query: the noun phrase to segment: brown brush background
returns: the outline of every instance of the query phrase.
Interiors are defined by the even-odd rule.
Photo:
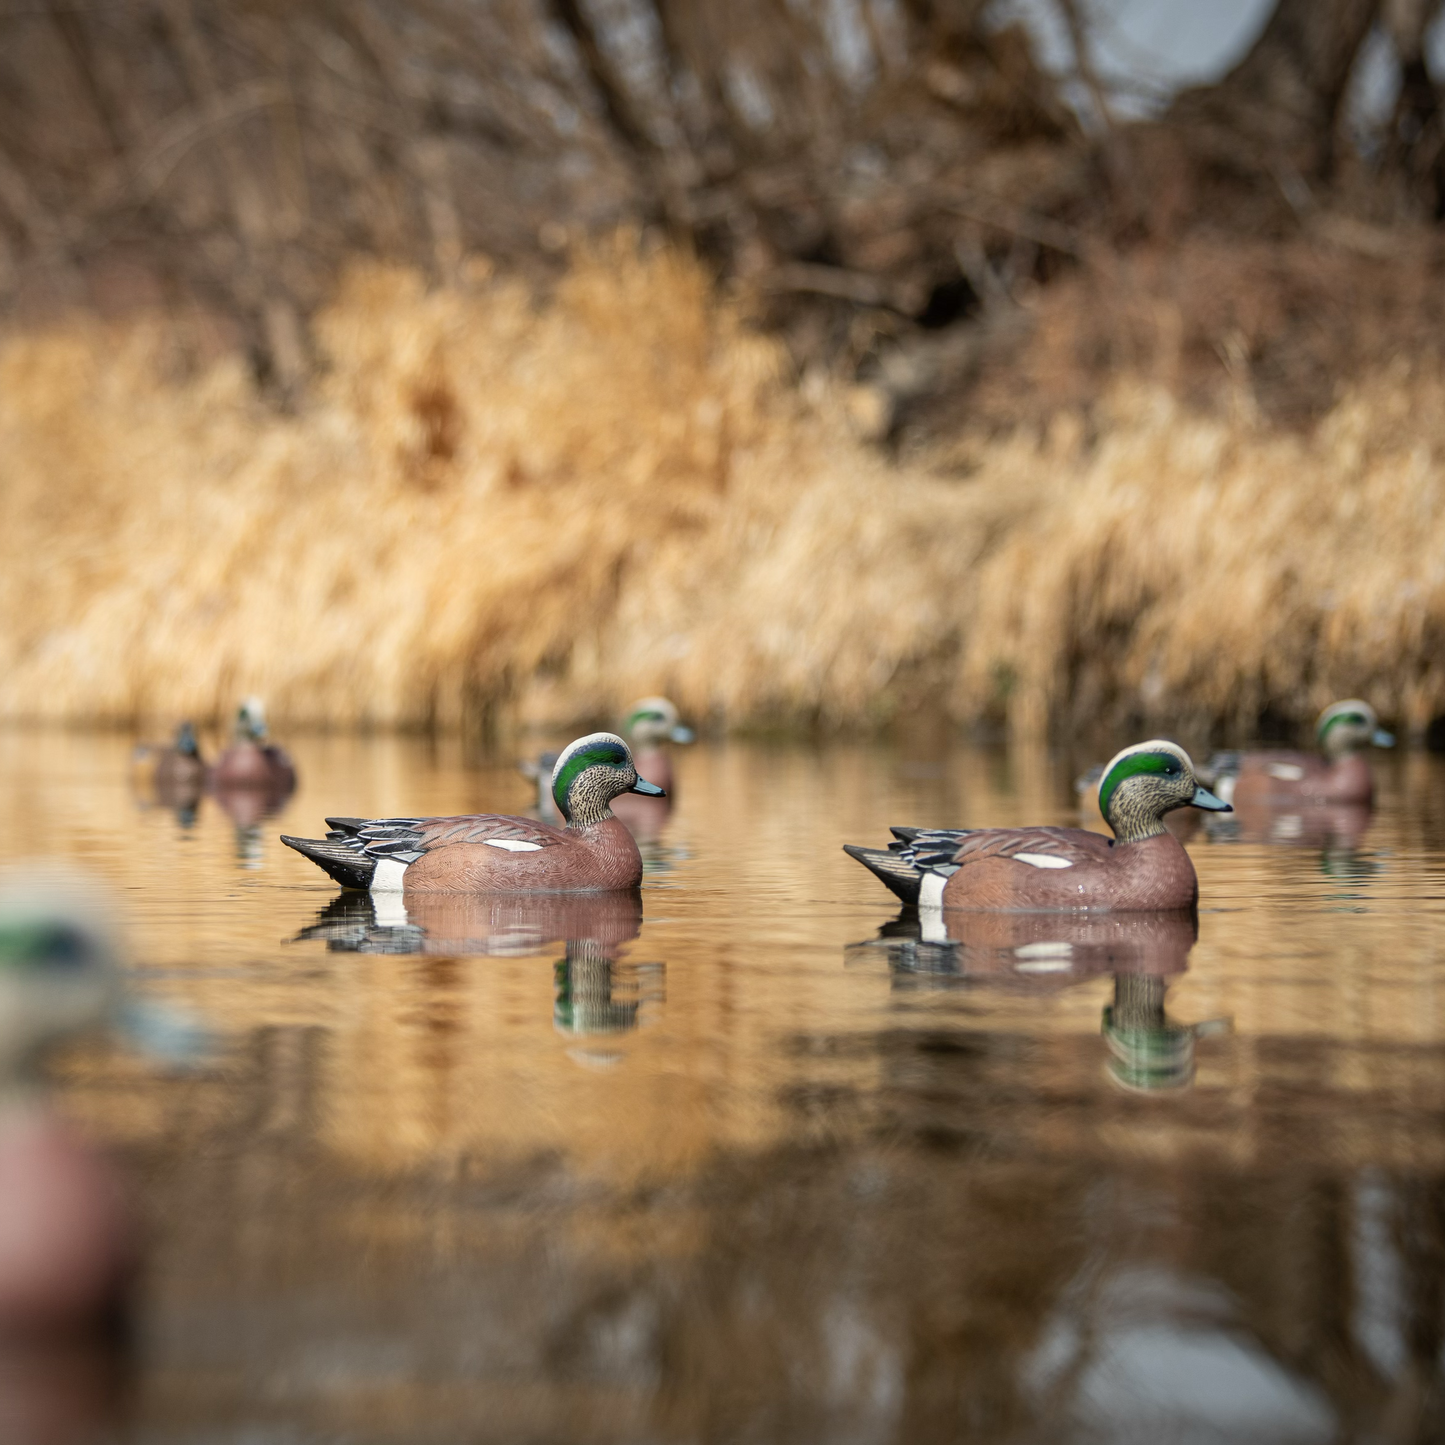
[[[1238,66],[1144,122],[1111,118],[1087,59],[1088,11],[1062,6],[1077,42],[1074,74],[1044,73],[1022,29],[999,29],[981,5],[862,7],[854,52],[841,52],[827,6],[754,0],[731,26],[708,0],[636,5],[271,5],[125,2],[101,11],[43,6],[0,16],[0,306],[0,718],[113,724],[218,718],[254,691],[290,726],[472,728],[603,719],[632,696],[662,692],[711,727],[874,727],[922,717],[1036,735],[1097,724],[1250,731],[1267,715],[1301,722],[1339,695],[1366,694],[1388,720],[1418,732],[1445,710],[1440,228],[1445,128],[1421,47],[1434,5],[1284,0]],[[1369,145],[1347,135],[1350,81],[1371,28],[1388,36],[1402,85]],[[1092,126],[1059,99],[1068,83],[1095,96]]]

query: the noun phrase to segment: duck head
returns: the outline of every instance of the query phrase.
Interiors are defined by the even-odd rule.
[[[1099,807],[1120,842],[1136,841],[1164,833],[1163,817],[1169,812],[1189,805],[1211,811],[1229,812],[1232,808],[1198,783],[1189,754],[1174,743],[1156,738],[1124,749],[1106,765],[1099,787]]]
[[[1319,747],[1326,756],[1333,759],[1371,747],[1392,747],[1395,740],[1393,736],[1379,727],[1376,713],[1368,703],[1358,699],[1349,699],[1332,704],[1321,713],[1317,722],[1316,734]]]
[[[182,723],[177,731],[174,747],[177,753],[187,757],[199,759],[200,755],[197,737],[192,723],[188,720]]]
[[[268,732],[264,703],[261,698],[253,695],[243,700],[238,709],[234,726],[234,734],[237,741],[264,742]]]
[[[623,729],[634,745],[643,748],[654,747],[666,742],[685,744],[695,740],[692,730],[680,724],[678,710],[668,699],[661,697],[649,697],[632,704],[627,711]]]
[[[552,795],[562,815],[572,827],[585,827],[611,816],[610,803],[615,798],[628,792],[657,797],[666,796],[666,791],[638,777],[630,749],[620,736],[602,731],[576,740],[560,753],[552,771]]]

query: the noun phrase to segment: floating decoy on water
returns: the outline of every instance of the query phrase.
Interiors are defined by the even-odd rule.
[[[206,776],[206,765],[202,756],[193,724],[188,720],[179,725],[174,743],[170,748],[153,750],[152,784],[158,795],[163,792],[176,794],[203,787]]]
[[[849,845],[844,848],[906,902],[949,909],[1008,910],[1159,910],[1191,907],[1197,902],[1198,880],[1187,852],[1162,824],[1166,813],[1185,806],[1228,812],[1229,806],[1199,784],[1187,752],[1173,743],[1156,739],[1124,749],[1105,767],[1100,787],[1101,812],[1115,834],[1115,841],[1082,829],[1049,827],[966,830],[891,829],[896,839],[885,851]]]
[[[1373,773],[1364,752],[1371,747],[1392,747],[1395,737],[1380,728],[1374,709],[1364,700],[1350,699],[1332,704],[1321,713],[1316,725],[1317,754],[1283,750],[1217,753],[1199,772],[1224,799],[1241,804],[1296,804],[1303,802],[1371,805],[1374,791]]]
[[[638,777],[629,747],[618,735],[597,732],[575,741],[559,755],[552,774],[552,795],[567,825],[559,827],[525,818],[501,815],[385,819],[327,818],[330,833],[320,840],[282,836],[281,841],[308,857],[341,885],[373,892],[515,892],[600,891],[635,888],[642,878],[642,861],[635,839],[611,811],[612,800],[628,792],[660,797],[662,790]]]
[[[667,798],[626,795],[614,800],[614,813],[633,830],[648,833],[667,821],[675,789],[668,743],[686,744],[694,741],[694,732],[680,723],[678,710],[667,698],[655,697],[640,700],[628,707],[620,730],[633,749],[635,766],[640,777],[665,791]],[[520,761],[517,770],[537,784],[536,814],[545,822],[562,822],[551,793],[551,776],[558,754],[547,750],[537,758]]]
[[[210,772],[209,781],[213,789],[257,788],[269,791],[282,798],[295,788],[296,774],[292,761],[283,749],[267,741],[268,731],[264,705],[258,697],[244,699],[238,710],[234,725],[232,742],[219,757]]]
[[[186,721],[178,728],[174,743],[167,747],[149,744],[138,745],[134,753],[133,782],[141,795],[159,806],[175,810],[180,821],[187,826],[194,821],[195,811],[205,787],[208,769],[202,756],[192,722]]]
[[[25,886],[11,885],[0,896],[0,1216],[0,1337],[31,1331],[72,1332],[103,1328],[112,1317],[132,1259],[130,1224],[120,1180],[110,1166],[45,1105],[38,1068],[50,1049],[108,1022],[119,1000],[117,968],[105,931],[82,908],[28,880]]]
[[[640,837],[654,837],[669,817],[675,796],[675,786],[669,743],[687,744],[694,740],[694,732],[681,724],[677,708],[665,697],[651,697],[635,702],[627,711],[622,729],[635,751],[635,760],[639,775],[665,791],[666,797],[628,797],[617,800],[616,815]]]

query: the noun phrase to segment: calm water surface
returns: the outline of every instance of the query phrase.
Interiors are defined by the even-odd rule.
[[[125,1415],[132,1438],[170,1442],[693,1441],[1417,1441],[1445,1439],[1445,765],[1418,755],[1386,758],[1374,817],[1248,819],[1242,836],[1189,838],[1203,893],[1198,929],[1014,920],[922,930],[838,845],[883,840],[887,824],[1075,822],[1071,759],[964,749],[701,746],[680,753],[678,802],[634,899],[447,902],[402,913],[350,901],[274,835],[318,832],[322,815],[526,810],[529,788],[505,760],[402,739],[298,741],[302,786],[280,818],[238,824],[209,799],[189,819],[135,797],[119,739],[0,734],[5,859],[68,858],[110,884],[136,994],[202,1019],[214,1042],[198,1067],[177,1070],[117,1044],[77,1051],[59,1069],[61,1106],[128,1164],[150,1233]]]

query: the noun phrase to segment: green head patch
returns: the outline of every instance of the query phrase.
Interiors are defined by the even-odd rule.
[[[1373,717],[1358,705],[1342,704],[1327,710],[1321,717],[1317,725],[1317,740],[1322,747],[1329,733],[1338,725],[1345,725],[1354,728],[1373,732],[1375,725]]]
[[[654,707],[639,707],[630,713],[626,719],[624,726],[629,733],[640,723],[653,723],[668,724],[668,716],[661,710]]]
[[[81,931],[65,922],[38,917],[0,924],[0,970],[22,969],[73,968],[85,962],[90,952],[88,940]]]
[[[1148,748],[1138,751],[1126,752],[1115,759],[1106,771],[1100,783],[1098,799],[1100,811],[1107,821],[1112,799],[1119,786],[1130,777],[1142,774],[1154,774],[1177,778],[1183,774],[1184,766],[1179,756],[1173,752]]]
[[[571,790],[578,777],[591,767],[602,766],[618,769],[630,769],[632,765],[631,753],[622,739],[612,734],[598,733],[579,740],[568,747],[559,757],[554,767],[552,782],[553,797],[559,809],[565,817],[571,818],[569,802]]]

